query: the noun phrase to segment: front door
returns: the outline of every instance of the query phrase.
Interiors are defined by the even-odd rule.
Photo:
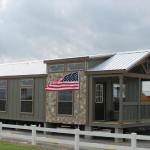
[[[103,83],[97,82],[95,85],[95,110],[94,108],[95,112],[95,121],[105,120],[105,84]]]

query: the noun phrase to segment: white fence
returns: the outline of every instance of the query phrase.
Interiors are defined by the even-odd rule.
[[[29,126],[14,125],[6,124],[2,124],[0,121],[0,139],[5,138],[12,138],[25,140],[32,141],[32,145],[36,145],[37,142],[45,142],[62,144],[66,145],[70,145],[74,147],[74,150],[78,150],[81,148],[79,147],[98,148],[106,149],[123,150],[149,150],[150,148],[138,148],[137,145],[137,140],[146,140],[150,141],[150,136],[138,135],[136,133],[128,134],[120,134],[104,132],[88,131],[82,131],[78,129],[56,129],[50,128],[36,127],[35,125]],[[80,135],[98,137],[105,137],[121,139],[127,139],[131,140],[131,142],[130,146],[123,146],[113,143],[115,144],[105,144],[81,141],[80,139]],[[37,136],[37,131],[48,132],[56,133],[69,134],[74,135],[74,140],[68,140],[45,137],[43,133],[43,136]],[[31,131],[31,134],[30,135],[18,134],[20,135],[16,134],[7,132],[3,132],[3,128],[19,129],[23,130],[27,130]]]

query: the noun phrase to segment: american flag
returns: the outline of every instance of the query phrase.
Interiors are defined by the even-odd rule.
[[[45,89],[47,91],[60,91],[75,90],[79,90],[79,76],[78,72],[74,72],[76,73],[71,73],[67,75],[62,78],[61,78],[58,80],[56,80],[52,82],[48,83]]]

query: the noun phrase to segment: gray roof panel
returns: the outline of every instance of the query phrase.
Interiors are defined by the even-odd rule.
[[[22,75],[20,76],[25,75],[37,75],[46,74],[46,64],[44,64],[42,60],[37,60],[33,61],[20,62],[12,63],[8,63],[0,64],[0,77],[9,76],[18,76]]]
[[[146,57],[150,55],[150,50],[146,50],[144,51],[128,52],[123,52],[117,53],[113,56],[108,59],[102,63],[93,68],[92,68],[87,71],[111,71],[124,70],[128,70],[135,66],[135,65]]]

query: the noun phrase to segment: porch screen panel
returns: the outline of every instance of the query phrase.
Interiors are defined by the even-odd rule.
[[[142,102],[150,102],[150,81],[142,81],[142,97],[141,95]]]
[[[72,115],[73,111],[73,103],[72,105],[73,101],[73,92],[71,91],[62,91],[58,92],[58,114]]]
[[[7,81],[5,80],[0,80],[0,111],[6,111],[6,107],[7,95]]]
[[[21,102],[21,112],[28,113],[32,113],[33,109],[32,111],[33,103],[33,80],[31,79],[27,79],[29,80],[21,80],[20,83],[21,89],[20,87]]]

